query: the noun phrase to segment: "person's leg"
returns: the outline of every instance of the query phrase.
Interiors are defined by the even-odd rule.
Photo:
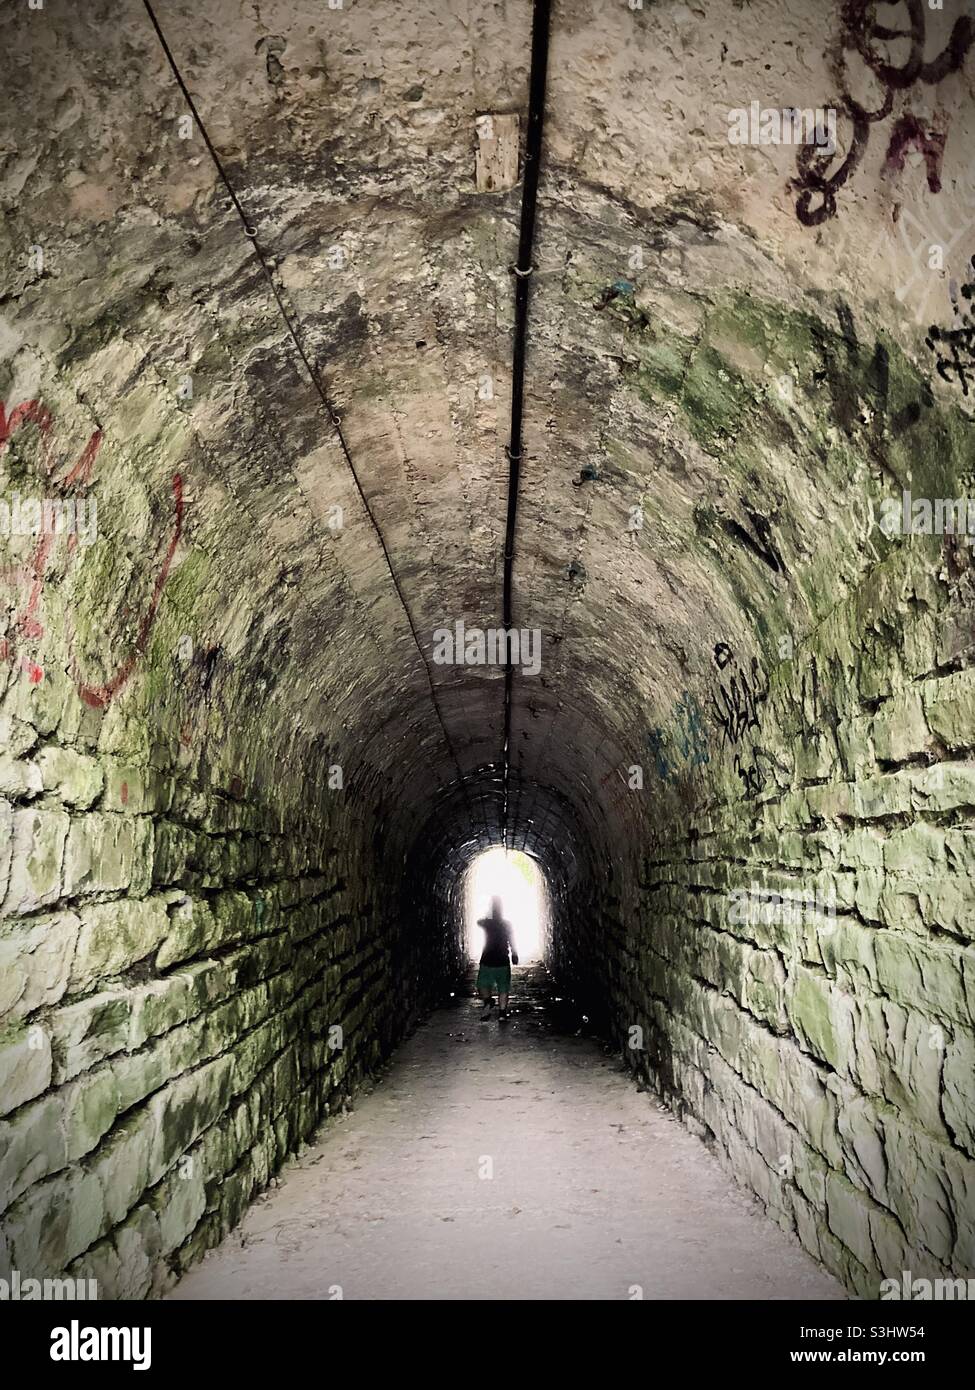
[[[509,997],[507,993],[499,994],[499,1015],[501,1019],[507,1019],[508,1015],[508,999]]]
[[[481,987],[479,991],[482,1001],[481,1019],[486,1019],[491,1013],[493,1006],[493,990],[489,988]]]

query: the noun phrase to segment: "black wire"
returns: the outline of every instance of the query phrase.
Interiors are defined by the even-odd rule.
[[[529,292],[535,231],[537,195],[540,171],[550,26],[550,0],[534,0],[529,100],[518,256],[515,267],[515,313],[511,405],[510,443],[507,449],[509,468],[503,578],[503,627],[512,628],[512,597],[514,553],[523,441],[522,437],[525,369]],[[504,848],[508,847],[509,796],[513,679],[510,646],[506,646],[507,656],[504,685],[504,727],[502,749],[502,831]]]
[[[448,750],[458,776],[472,823],[474,818],[465,778],[441,711],[428,661],[422,647],[412,615],[397,577],[385,539],[363,489],[342,429],[340,417],[333,408],[326,391],[303,346],[276,284],[271,267],[257,239],[256,230],[249,220],[202,120],[149,0],[142,1],[175,79],[199,129],[209,154],[257,256],[292,341],[334,428],[344,456],[365,511],[381,547],[391,579],[408,622],[414,643],[421,658],[429,687],[431,700]],[[485,820],[485,833],[489,834]]]

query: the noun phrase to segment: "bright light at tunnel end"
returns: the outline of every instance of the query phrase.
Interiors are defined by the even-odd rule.
[[[483,931],[476,925],[479,919],[489,915],[492,897],[500,897],[505,919],[511,923],[516,950],[521,964],[542,958],[547,916],[547,895],[543,878],[536,861],[521,851],[508,851],[499,846],[483,852],[470,864],[466,874],[465,897],[465,920],[467,949],[473,959],[479,958],[483,943]]]

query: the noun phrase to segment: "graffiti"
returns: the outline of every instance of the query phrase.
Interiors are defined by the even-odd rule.
[[[706,735],[703,725],[703,713],[697,699],[685,690],[674,709],[676,723],[675,740],[682,758],[691,766],[698,766],[708,763],[710,758]]]
[[[710,755],[701,706],[695,696],[685,690],[671,710],[673,727],[669,735],[659,725],[648,730],[646,737],[657,776],[664,782],[672,782],[681,767],[696,767],[709,763]]]
[[[733,518],[721,517],[721,527],[775,573],[787,576],[788,572],[783,559],[776,545],[769,521],[742,499],[742,507],[754,531],[749,531]]]
[[[52,414],[38,399],[23,401],[6,414],[6,404],[0,401],[0,457],[5,453],[15,432],[32,424],[38,431],[41,439],[40,461],[41,470],[54,490],[63,498],[71,498],[75,490],[88,488],[102,440],[102,430],[93,431],[74,466],[58,477]],[[43,678],[43,669],[33,657],[19,650],[25,645],[40,639],[45,633],[38,616],[47,571],[56,534],[55,526],[39,527],[40,534],[36,546],[25,567],[9,571],[5,577],[17,587],[27,586],[27,597],[22,607],[15,613],[9,635],[0,641],[0,658],[19,667],[36,686]],[[77,533],[72,531],[67,540],[69,552],[73,552],[77,544]]]
[[[732,649],[722,641],[714,647],[713,657],[716,667],[722,674],[717,696],[712,696],[713,713],[722,733],[722,744],[734,749],[733,769],[744,786],[746,796],[757,795],[765,786],[765,777],[760,765],[766,754],[747,736],[760,727],[760,711],[769,694],[769,681],[755,656],[747,669],[740,665]]]
[[[736,754],[734,760],[734,769],[743,785],[746,796],[756,796],[764,789],[765,779],[759,767],[757,759],[753,752],[750,761],[743,762],[740,755]]]
[[[714,650],[714,661],[719,670],[732,672],[719,685],[719,698],[712,697],[715,716],[723,735],[722,742],[734,746],[740,744],[748,730],[759,728],[759,709],[768,696],[768,682],[757,659],[753,657],[748,671],[739,667],[732,651],[725,643],[718,643]]]
[[[658,778],[665,782],[671,779],[671,764],[665,753],[666,741],[666,735],[659,726],[655,726],[647,732],[647,742],[654,761],[654,765]]]
[[[103,437],[101,429],[94,430],[73,466],[59,475],[53,415],[39,400],[27,400],[6,414],[5,404],[0,402],[0,457],[5,452],[15,431],[33,425],[40,435],[40,468],[54,490],[65,499],[90,486]],[[45,634],[39,615],[55,536],[55,528],[45,528],[27,564],[5,575],[16,587],[27,588],[26,598],[15,615],[7,636],[0,641],[0,658],[19,667],[33,684],[41,683],[44,672],[33,651],[24,652],[22,648],[38,642]],[[99,685],[89,683],[82,675],[72,652],[71,659],[72,673],[80,698],[91,707],[102,708],[125,686],[145,650],[156,619],[161,598],[182,533],[184,509],[182,476],[176,473],[171,482],[174,505],[174,527],[154,581],[149,604],[140,621],[131,652],[108,681]],[[67,538],[69,555],[76,552],[78,534],[73,531]]]
[[[975,278],[961,287],[960,298],[964,303],[955,302],[955,324],[949,328],[930,327],[925,343],[936,356],[936,369],[940,377],[947,382],[953,382],[961,387],[963,394],[967,397],[971,386],[975,385],[975,316],[972,312],[971,302],[975,294]],[[970,268],[975,272],[975,257],[971,257]]]
[[[857,435],[879,464],[889,467],[889,438],[891,431],[897,434],[916,425],[926,409],[934,407],[934,395],[928,382],[920,381],[912,388],[918,392],[916,399],[892,398],[890,354],[883,342],[876,341],[872,350],[858,339],[852,315],[845,304],[837,305],[841,342],[818,322],[811,326],[811,337],[822,362],[822,368],[814,374],[814,381],[823,384],[829,393],[832,413],[841,429],[848,435]],[[870,407],[864,410],[865,399]]]
[[[925,61],[926,31],[926,7],[923,0],[894,0],[907,8],[907,28],[895,28],[876,21],[877,0],[845,0],[842,10],[843,32],[834,74],[842,94],[834,104],[850,126],[845,155],[834,168],[836,155],[807,144],[798,148],[797,173],[790,186],[799,192],[795,211],[800,222],[809,227],[821,225],[837,215],[837,192],[848,182],[860,164],[868,144],[872,127],[892,115],[895,95],[922,83],[931,87],[962,66],[975,37],[975,23],[968,14],[957,17],[946,45],[936,57]],[[909,111],[899,118],[890,137],[884,168],[889,174],[901,169],[908,148],[919,147],[925,159],[929,189],[939,191],[946,132],[925,130]],[[846,70],[849,55],[859,55],[884,90],[877,108],[869,110],[850,93]],[[910,44],[908,56],[899,67],[888,61],[877,46],[906,39]]]
[[[141,620],[132,650],[109,681],[101,685],[91,685],[83,679],[72,654],[72,670],[80,698],[92,708],[103,708],[126,685],[145,650],[156,618],[161,597],[182,532],[184,514],[183,483],[181,475],[177,473],[172,476],[171,485],[174,502],[174,524],[172,534],[161,565],[156,575],[149,605]]]
[[[883,168],[883,173],[889,177],[904,170],[908,150],[916,147],[921,153],[925,163],[929,190],[933,193],[941,192],[941,172],[947,133],[938,131],[926,131],[916,116],[907,112],[896,122],[888,147]]]

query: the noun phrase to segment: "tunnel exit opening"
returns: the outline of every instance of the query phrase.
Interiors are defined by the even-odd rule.
[[[549,920],[549,894],[543,873],[537,861],[526,853],[497,846],[478,855],[466,870],[464,890],[466,948],[471,959],[478,959],[483,943],[483,933],[476,923],[490,913],[492,898],[501,899],[503,915],[512,924],[513,935],[520,962],[526,963],[543,959]]]

